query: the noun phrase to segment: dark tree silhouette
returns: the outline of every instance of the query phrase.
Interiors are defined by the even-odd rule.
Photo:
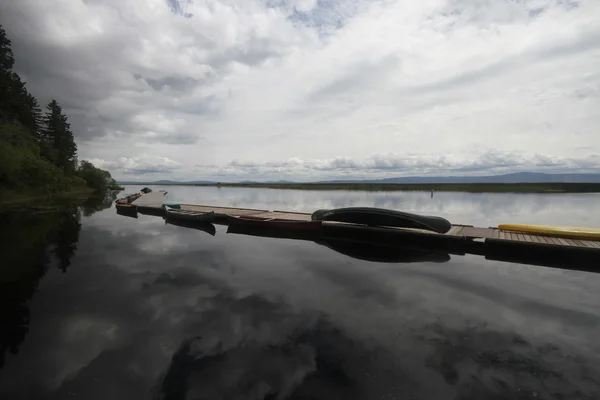
[[[77,249],[77,244],[81,227],[79,213],[74,210],[67,212],[62,215],[60,223],[56,231],[54,239],[54,253],[58,260],[60,269],[65,273],[71,262],[72,257],[74,256]]]
[[[74,137],[69,124],[67,117],[63,112],[61,107],[56,100],[52,100],[47,106],[47,111],[44,118],[44,126],[42,130],[42,136],[46,143],[50,144],[54,150],[53,159],[50,161],[67,173],[73,173],[75,169],[75,165],[77,152],[77,147],[74,141]]]

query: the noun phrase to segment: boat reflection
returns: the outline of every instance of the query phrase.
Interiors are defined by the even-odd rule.
[[[122,216],[134,218],[138,219],[138,212],[136,207],[132,207],[130,206],[126,207],[122,207],[116,206],[116,210],[117,214]]]
[[[325,246],[337,252],[353,258],[372,262],[393,263],[404,263],[427,262],[442,263],[450,261],[451,257],[448,253],[439,252],[421,249],[408,248],[400,246],[393,247],[371,243],[364,243],[333,239],[325,239],[314,242]]]
[[[173,225],[181,227],[203,231],[211,235],[211,236],[215,236],[216,232],[216,228],[213,224],[205,222],[200,222],[192,221],[165,219],[165,224]]]
[[[427,262],[443,263],[448,262],[451,258],[447,252],[414,246],[394,245],[383,244],[374,240],[358,240],[340,235],[327,234],[323,231],[292,230],[267,227],[236,225],[228,226],[227,233],[264,237],[311,241],[352,258],[373,262],[390,263],[404,263]]]

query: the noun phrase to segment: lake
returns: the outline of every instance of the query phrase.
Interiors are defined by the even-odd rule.
[[[142,215],[135,219],[117,215],[110,199],[0,214],[0,399],[569,399],[600,399],[600,274],[489,261],[477,256],[451,256],[448,262],[379,263],[355,259],[314,242],[226,234],[226,227],[217,225],[216,235],[166,224],[162,218]],[[600,196],[596,194],[493,194],[396,192],[301,191],[268,189],[159,186],[151,188],[169,190],[168,201],[311,212],[317,209],[350,206],[373,206],[445,217],[455,223],[489,226],[510,222],[600,226]],[[136,192],[142,187],[128,186],[124,193]]]

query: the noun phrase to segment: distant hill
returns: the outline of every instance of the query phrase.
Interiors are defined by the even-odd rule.
[[[556,174],[536,173],[526,172],[515,173],[502,175],[488,176],[458,176],[418,177],[420,176],[388,178],[375,180],[337,180],[318,182],[321,183],[388,183],[409,184],[446,183],[450,184],[459,183],[463,184],[474,183],[572,183],[600,183],[600,174],[586,174],[578,173]]]
[[[420,176],[400,177],[370,180],[331,180],[312,182],[310,183],[336,183],[340,184],[349,183],[358,184],[362,183],[369,184],[377,183],[384,184],[432,184],[437,183],[444,184],[495,183],[593,183],[600,183],[600,174],[569,173],[561,174],[554,174],[527,172],[519,172],[510,174],[487,176],[446,176],[426,177]],[[160,180],[156,181],[141,182],[121,181],[117,183],[124,185],[156,185],[217,184],[217,181],[182,181]],[[284,184],[305,183],[307,182],[291,181],[284,180],[276,181],[247,181],[237,182],[241,184],[255,184],[259,183],[274,184]]]
[[[156,181],[141,181],[137,182],[133,181],[118,181],[119,184],[124,185],[184,185],[189,184],[215,184],[218,182],[210,181],[184,181],[162,180]]]

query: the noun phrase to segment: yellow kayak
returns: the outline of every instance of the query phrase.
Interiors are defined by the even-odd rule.
[[[500,224],[497,229],[508,231],[512,231],[535,234],[560,236],[561,237],[567,237],[594,240],[600,240],[600,228],[575,227],[567,226],[534,225],[522,224]]]

